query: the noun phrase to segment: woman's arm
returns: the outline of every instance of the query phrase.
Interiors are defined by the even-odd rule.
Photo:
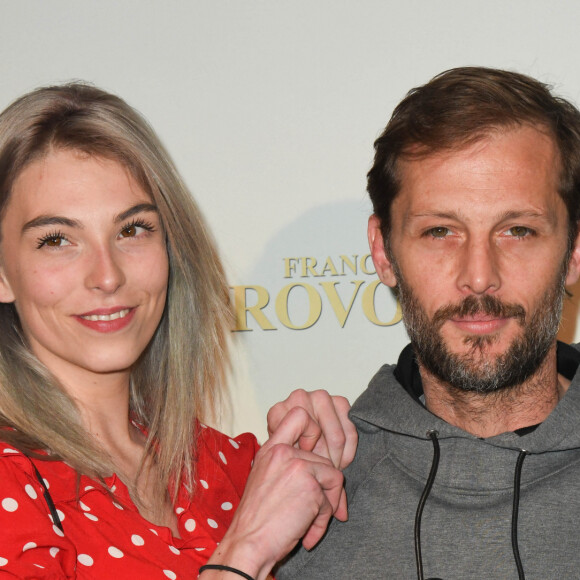
[[[293,408],[278,425],[276,430],[258,453],[243,496],[229,529],[208,563],[230,566],[244,572],[256,580],[265,579],[275,563],[289,552],[302,537],[305,548],[313,547],[324,534],[330,518],[333,514],[340,519],[346,519],[346,510],[341,501],[343,479],[340,471],[333,467],[329,460],[294,446],[307,431],[313,419],[303,408]],[[226,571],[207,570],[201,573],[201,580],[230,579],[234,580],[237,575]]]

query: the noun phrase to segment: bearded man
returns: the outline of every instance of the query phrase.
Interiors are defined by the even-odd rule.
[[[328,579],[564,579],[579,578],[580,463],[580,352],[556,340],[566,286],[576,282],[580,274],[580,113],[571,103],[552,95],[547,86],[522,74],[492,69],[467,67],[448,71],[408,93],[375,143],[376,156],[367,180],[375,214],[369,219],[368,238],[380,281],[396,290],[411,343],[403,350],[396,366],[384,365],[352,408],[351,417],[359,430],[359,446],[354,463],[345,471],[350,521],[333,522],[321,543],[312,551],[299,550],[280,568],[277,579]]]

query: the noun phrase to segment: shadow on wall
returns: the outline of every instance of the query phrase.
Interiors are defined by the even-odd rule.
[[[398,323],[397,304],[389,289],[378,282],[369,253],[366,235],[367,219],[371,212],[369,202],[361,197],[360,201],[343,201],[310,209],[284,227],[264,245],[263,252],[251,270],[235,283],[234,296],[243,331],[236,333],[248,356],[249,380],[264,411],[274,402],[283,398],[294,388],[324,388],[335,394],[342,394],[353,400],[363,391],[372,376],[384,362],[394,363],[407,339],[403,325]]]

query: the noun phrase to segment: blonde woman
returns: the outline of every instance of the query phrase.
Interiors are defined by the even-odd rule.
[[[0,116],[0,571],[21,578],[196,578],[202,565],[201,578],[265,578],[276,560],[285,555],[304,533],[307,547],[319,539],[331,514],[345,518],[341,474],[330,461],[294,447],[301,440],[310,450],[320,433],[315,420],[319,417],[328,433],[338,433],[338,446],[329,445],[338,467],[351,457],[354,437],[344,418],[344,401],[336,400],[337,412],[327,396],[296,393],[271,414],[273,435],[260,452],[250,434],[231,439],[205,426],[219,400],[227,359],[227,333],[231,320],[224,274],[212,240],[196,206],[155,134],[139,114],[117,97],[85,84],[41,88],[15,101]]]

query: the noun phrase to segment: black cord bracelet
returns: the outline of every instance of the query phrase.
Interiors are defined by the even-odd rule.
[[[223,565],[215,564],[207,564],[202,566],[199,570],[199,574],[206,570],[221,570],[231,572],[237,574],[241,576],[247,580],[254,580],[252,577],[244,572],[232,567]]]

